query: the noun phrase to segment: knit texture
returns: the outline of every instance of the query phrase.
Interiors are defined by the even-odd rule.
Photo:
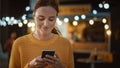
[[[73,49],[69,41],[66,39],[57,35],[53,35],[55,36],[51,39],[46,41],[37,40],[37,39],[33,37],[32,33],[18,38],[17,38],[13,44],[11,55],[9,64],[9,68],[29,68],[28,65],[29,62],[36,57],[41,56],[42,52],[42,50],[55,50],[55,53],[59,55],[57,56],[59,56],[61,61],[62,61],[66,68],[74,68],[74,60],[73,53]],[[51,66],[47,66],[44,68],[54,68]]]

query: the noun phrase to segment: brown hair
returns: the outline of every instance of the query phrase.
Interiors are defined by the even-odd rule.
[[[54,29],[53,27],[52,33],[57,34],[61,36],[62,36],[62,35],[58,28],[56,26]]]
[[[37,0],[37,1],[34,8],[34,12],[36,12],[36,10],[40,7],[46,6],[50,6],[54,8],[57,12],[58,14],[59,12],[59,4],[58,0]]]
[[[57,16],[59,12],[59,4],[58,0],[37,0],[37,1],[34,8],[33,12],[33,16],[34,16],[34,12],[36,12],[36,10],[40,7],[46,6],[50,6],[54,8],[57,12]],[[57,34],[61,35],[59,34],[61,34],[59,30],[55,28],[53,28],[52,33]]]

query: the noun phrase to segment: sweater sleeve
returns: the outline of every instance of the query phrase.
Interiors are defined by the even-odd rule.
[[[27,63],[24,68],[29,68],[29,67],[28,63]]]
[[[70,55],[69,58],[70,62],[69,60],[69,67],[67,68],[74,68],[74,57],[73,52],[74,54],[72,45],[70,45],[69,54]]]
[[[21,68],[20,57],[19,46],[18,48],[17,42],[15,42],[12,47],[11,55],[9,64],[9,68]]]
[[[68,55],[69,53],[68,60],[68,67],[66,68],[74,68],[74,61],[73,48],[71,44],[70,43],[69,51]]]

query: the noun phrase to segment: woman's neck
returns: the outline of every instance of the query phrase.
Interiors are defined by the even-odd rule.
[[[36,39],[41,40],[48,40],[52,38],[53,37],[53,33],[47,34],[43,34],[36,32],[34,32],[33,35]]]

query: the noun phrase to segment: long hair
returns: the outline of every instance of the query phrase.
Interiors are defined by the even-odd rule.
[[[56,26],[54,29],[53,27],[52,33],[57,34],[61,36],[62,36],[62,35],[58,28]]]

